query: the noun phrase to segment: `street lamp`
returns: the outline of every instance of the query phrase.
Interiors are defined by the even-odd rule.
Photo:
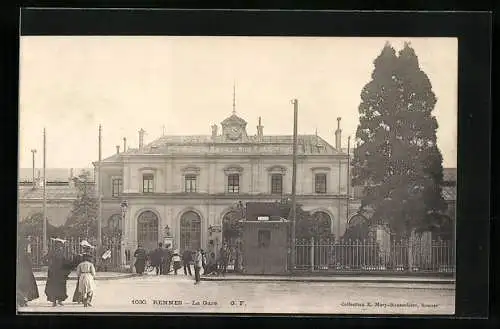
[[[125,250],[124,245],[125,245],[124,241],[125,229],[125,221],[126,215],[128,208],[128,202],[127,200],[123,200],[120,204],[121,214],[121,231],[120,235],[121,247],[121,252],[122,264],[125,265],[126,263]]]

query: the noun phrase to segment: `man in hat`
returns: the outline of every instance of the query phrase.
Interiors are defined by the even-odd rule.
[[[67,299],[67,288],[66,286],[69,275],[73,268],[73,262],[72,262],[66,258],[63,252],[63,245],[66,240],[58,239],[54,239],[54,244],[52,249],[47,256],[48,264],[48,272],[45,290],[48,302],[52,302],[52,306],[63,305],[62,302]]]
[[[195,252],[194,262],[195,278],[195,284],[198,284],[200,281],[200,272],[202,268],[203,264],[203,257],[201,249],[200,249]]]
[[[220,266],[219,270],[223,277],[224,276],[227,270],[227,268],[229,261],[230,255],[230,251],[228,247],[227,243],[224,243],[219,253],[220,262]]]
[[[184,250],[182,257],[183,266],[184,270],[184,274],[192,276],[191,267],[191,263],[193,260],[192,252],[190,250],[186,249],[187,250]]]
[[[144,248],[143,249],[141,244],[138,244],[138,248],[136,249],[134,253],[134,257],[136,258],[135,264],[136,272],[140,275],[144,274],[146,260],[147,256],[146,250]]]
[[[167,244],[163,250],[163,260],[162,273],[163,275],[167,275],[170,273],[172,260],[173,253],[170,244]]]
[[[156,275],[160,275],[161,273],[162,264],[163,260],[164,253],[162,245],[163,245],[160,241],[158,248],[157,248],[151,252],[150,258],[151,264],[155,269],[156,273]]]

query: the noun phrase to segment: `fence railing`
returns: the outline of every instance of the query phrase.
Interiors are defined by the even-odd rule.
[[[94,262],[97,266],[98,270],[105,271],[117,270],[121,269],[121,244],[119,240],[111,239],[103,239],[102,246],[99,250],[96,248],[90,249]],[[46,256],[43,250],[43,239],[38,236],[33,236],[28,238],[25,250],[30,258],[34,269],[38,269],[46,265]],[[70,258],[80,253],[84,252],[84,248],[80,243],[86,239],[80,238],[66,238],[67,241],[61,246],[65,257]],[[105,260],[102,259],[102,255],[108,250],[111,252],[111,256]],[[53,247],[54,241],[50,239],[47,241],[49,250]]]
[[[387,271],[436,272],[455,273],[455,253],[454,244],[450,241],[393,241],[383,248],[375,241],[350,241],[338,241],[305,239],[301,239],[296,242],[296,270],[315,271]]]

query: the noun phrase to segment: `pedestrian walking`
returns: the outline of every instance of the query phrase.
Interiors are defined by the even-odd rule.
[[[62,247],[66,240],[55,238],[54,241],[54,246],[47,256],[48,262],[48,272],[45,293],[49,302],[52,302],[52,306],[54,307],[58,305],[63,306],[62,302],[67,299],[67,283],[68,277],[74,267],[73,262],[67,259],[64,255]]]
[[[79,287],[79,281],[77,280],[75,289],[72,300],[75,303],[79,303],[77,304],[83,303],[82,295],[80,294]],[[84,254],[83,252],[74,256],[73,261],[76,267],[82,262],[84,261]]]
[[[85,254],[83,258],[83,262],[78,265],[76,270],[78,279],[78,286],[79,292],[81,296],[84,307],[91,306],[91,303],[95,289],[95,285],[94,281],[96,273],[95,267],[92,261],[92,256],[89,254]]]
[[[205,253],[206,252],[202,249],[200,250],[202,258],[202,262],[203,274],[206,275],[207,273],[207,261]]]
[[[18,243],[17,273],[16,288],[16,294],[17,306],[27,306],[28,302],[39,298],[39,293],[35,278],[33,273],[31,261],[27,253],[26,248],[27,247],[23,240]]]
[[[178,250],[175,250],[172,255],[172,259],[174,272],[174,275],[177,275],[178,270],[181,268],[181,258]]]
[[[82,248],[82,253],[77,254],[73,259],[74,267],[77,268],[79,264],[83,262],[88,257],[92,258],[92,249],[96,248],[93,246],[85,240],[84,240],[79,244]],[[77,282],[73,296],[72,301],[79,304],[84,302],[83,301],[83,297],[81,293],[80,294],[79,280],[77,280]]]
[[[136,258],[135,264],[134,265],[136,269],[136,271],[139,275],[143,275],[145,269],[145,265],[147,256],[146,250],[142,248],[142,244],[139,244],[138,247],[134,253],[134,257]]]
[[[182,259],[184,270],[184,274],[192,276],[191,267],[191,263],[193,260],[192,256],[192,252],[188,250],[186,250],[183,252]]]
[[[163,245],[160,241],[158,248],[157,248],[151,252],[150,257],[151,264],[155,269],[155,271],[156,275],[160,275],[162,270],[162,266],[164,253],[163,249]]]
[[[214,252],[211,252],[207,260],[207,263],[206,272],[204,272],[204,275],[217,275],[217,264]]]
[[[227,266],[229,261],[230,253],[228,247],[226,243],[224,243],[221,249],[219,254],[220,262],[220,272],[224,277],[227,270]]]
[[[203,262],[203,257],[202,252],[203,251],[199,250],[195,253],[194,262],[195,280],[195,284],[198,284],[200,281],[200,272],[202,268]]]
[[[162,274],[167,275],[170,273],[172,265],[172,258],[173,254],[170,243],[165,246],[165,248],[163,251],[163,260],[164,258],[163,264],[164,266],[163,267]]]

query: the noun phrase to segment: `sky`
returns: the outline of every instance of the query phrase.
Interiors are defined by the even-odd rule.
[[[47,151],[46,164],[48,168],[85,168],[98,159],[98,125],[102,125],[103,159],[116,153],[116,145],[123,147],[123,137],[127,138],[127,147],[138,147],[138,131],[142,128],[146,131],[145,144],[163,135],[211,134],[211,125],[220,123],[232,113],[234,87],[237,114],[248,122],[247,131],[249,135],[255,135],[259,115],[264,127],[264,135],[291,135],[293,131],[293,106],[290,101],[296,97],[299,101],[298,134],[317,134],[333,145],[337,117],[341,117],[342,145],[347,148],[347,135],[353,142],[359,118],[358,109],[362,87],[371,80],[373,62],[388,40],[398,52],[408,40],[418,56],[421,68],[428,75],[437,98],[434,114],[438,122],[438,146],[443,154],[443,167],[456,167],[457,147],[457,98],[458,43],[456,38],[396,38],[253,37],[83,36],[22,36],[20,42],[20,79],[19,166],[26,169],[32,166],[32,149],[37,149],[36,166],[42,167],[43,129],[47,132]]]

